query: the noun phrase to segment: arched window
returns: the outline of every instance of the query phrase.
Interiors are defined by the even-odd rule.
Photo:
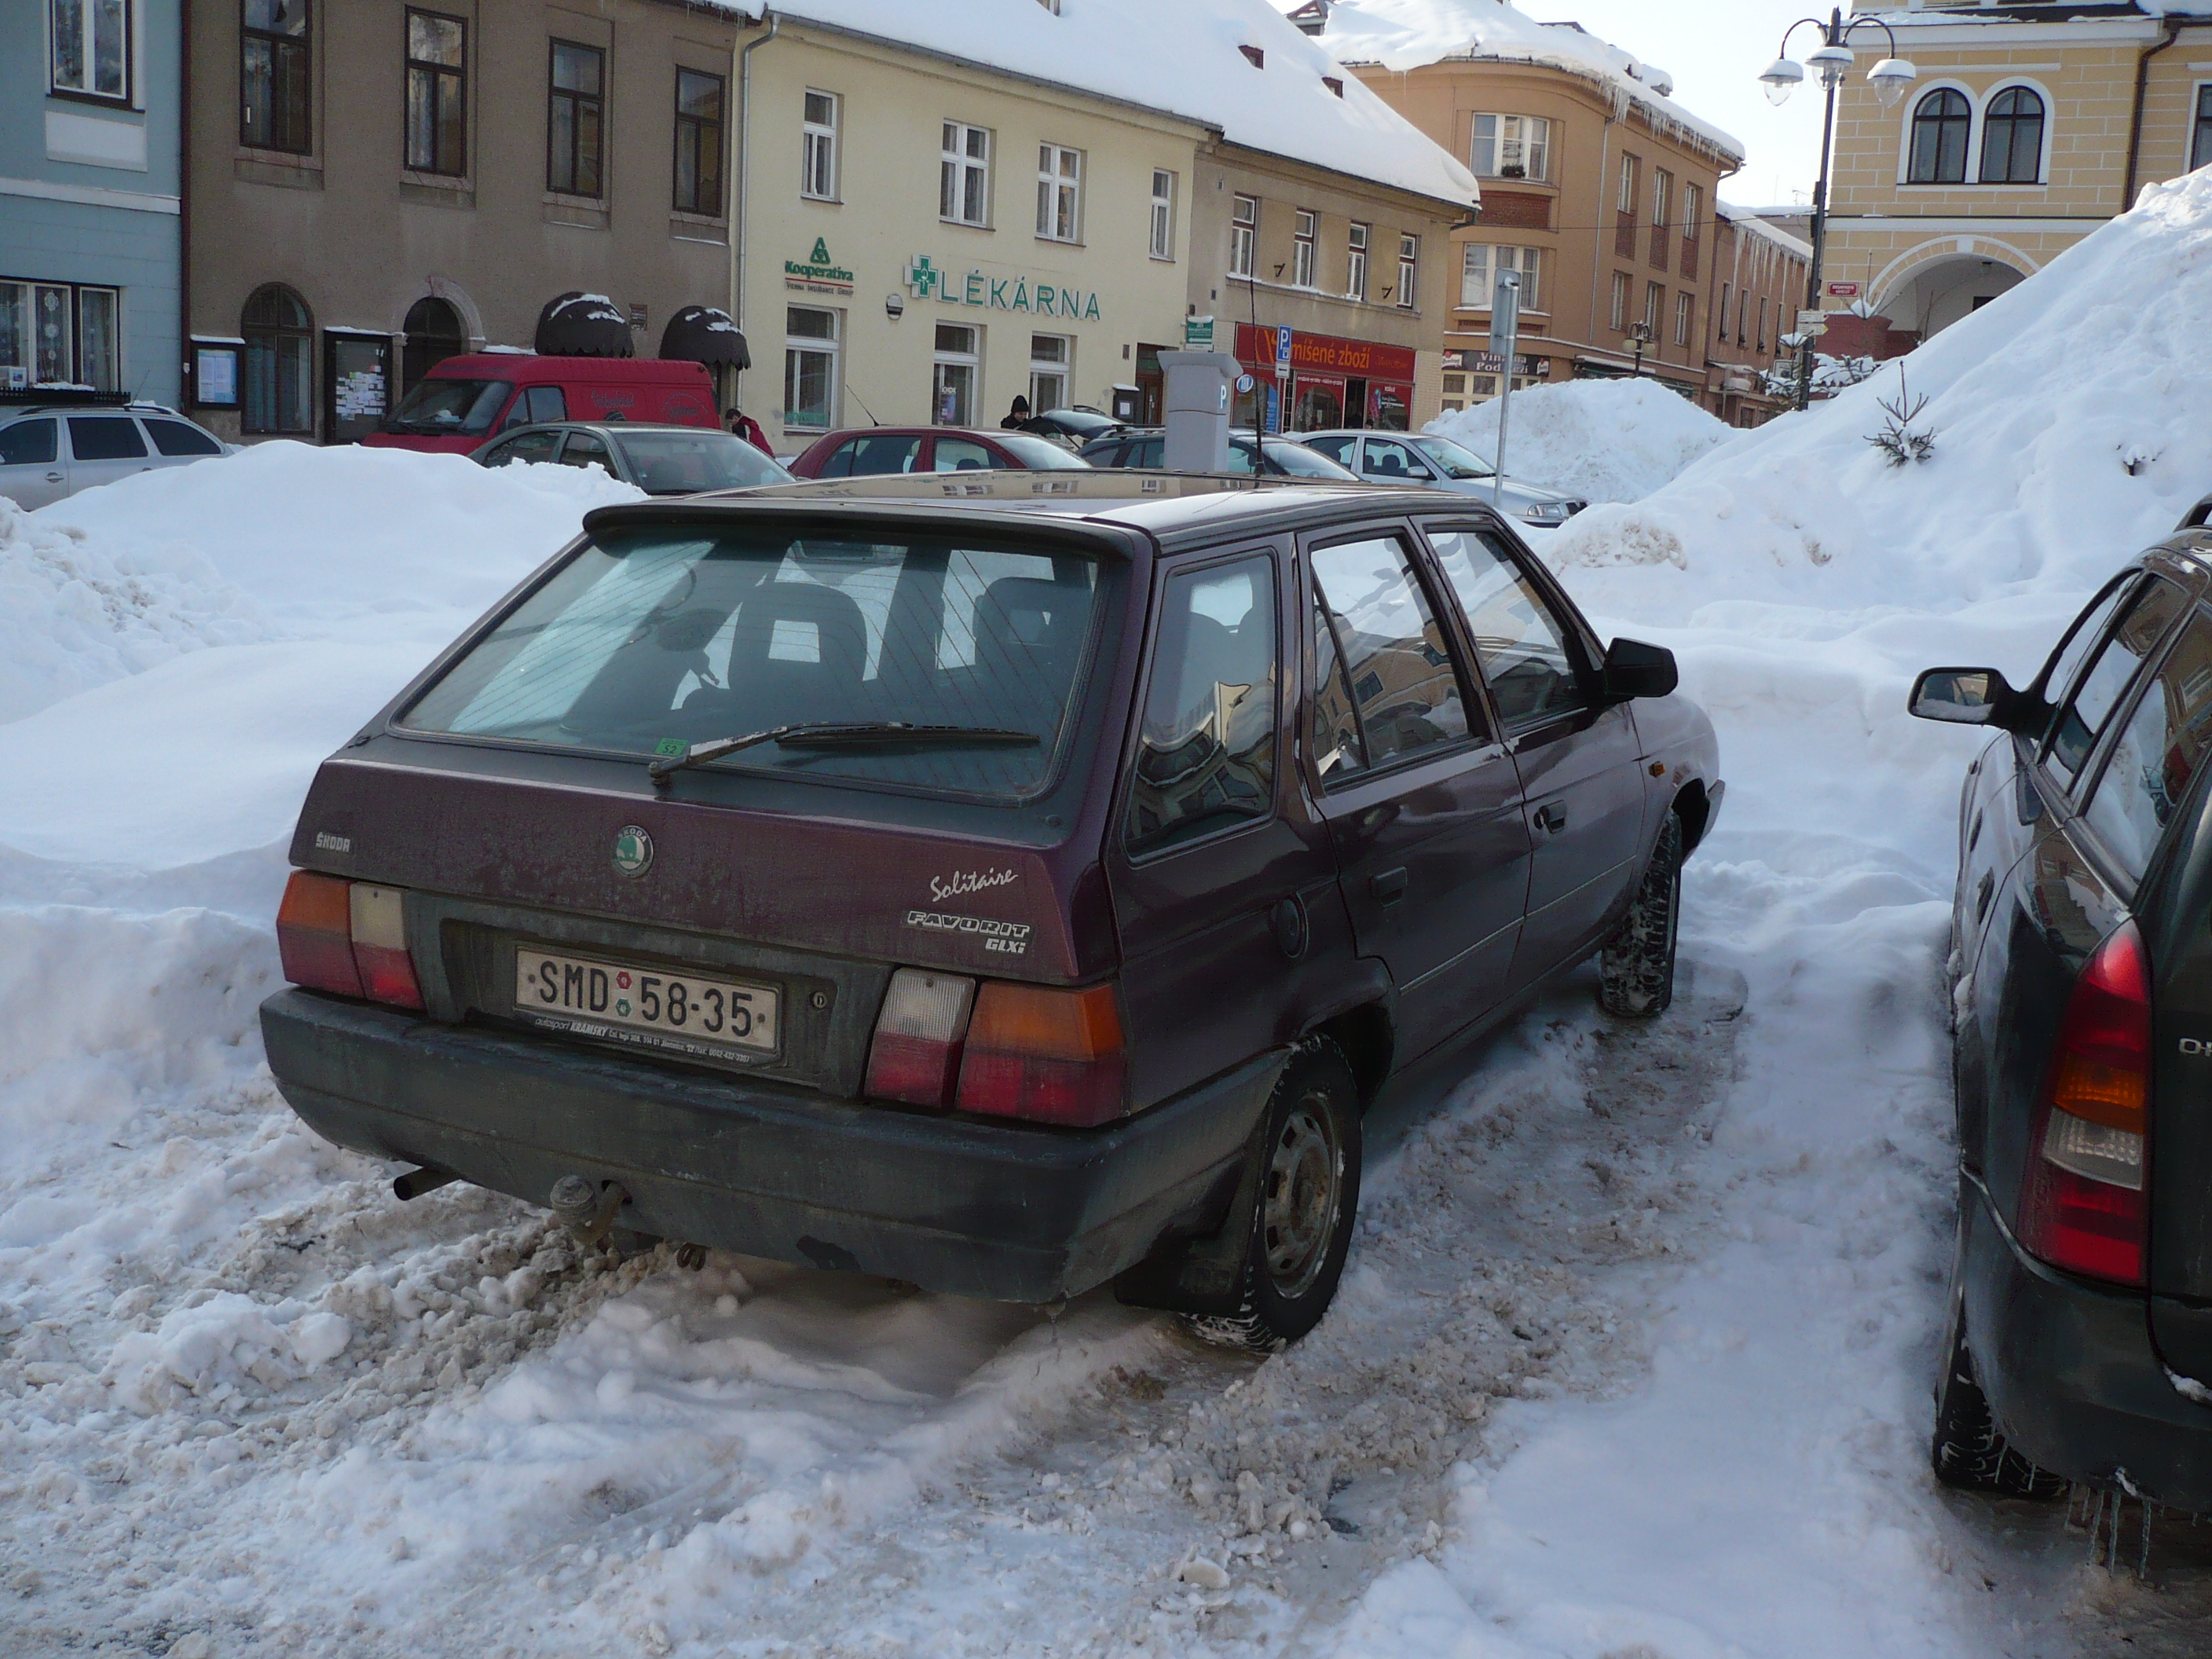
[[[437,363],[468,350],[465,325],[453,305],[440,297],[424,297],[412,305],[404,321],[404,341],[403,368],[405,387],[410,390]]]
[[[247,434],[301,434],[313,432],[312,316],[301,297],[286,285],[271,283],[256,289],[242,308],[241,333],[246,342],[242,427]]]
[[[2033,184],[2039,179],[2045,118],[2044,100],[2031,88],[2014,86],[1999,90],[1990,101],[1985,114],[1979,181],[1985,184],[1998,183]]]
[[[1971,115],[1969,104],[1964,94],[1954,88],[1940,88],[1922,97],[1912,117],[1908,181],[1915,184],[1964,183]]]

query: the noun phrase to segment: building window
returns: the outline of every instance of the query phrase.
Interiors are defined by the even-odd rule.
[[[1257,198],[1238,194],[1233,200],[1229,269],[1231,275],[1249,278],[1253,276],[1259,206]]]
[[[1768,349],[1766,343],[1769,300],[1765,295],[1759,299],[1755,349],[1763,355]]]
[[[980,363],[980,328],[963,325],[939,323],[935,325],[933,374],[933,417],[937,425],[973,426]]]
[[[1544,310],[1541,286],[1542,250],[1473,243],[1464,245],[1461,307],[1490,310],[1494,295],[1494,272],[1514,271],[1520,273],[1520,310],[1532,312]]]
[[[240,48],[240,143],[247,147],[305,155],[311,150],[310,0],[242,0]]]
[[[1626,273],[1615,271],[1612,276],[1609,315],[1610,328],[1615,332],[1625,332],[1627,325],[1627,314],[1631,279]]]
[[[940,218],[960,223],[981,226],[988,222],[989,193],[990,132],[986,128],[945,121],[943,125],[940,179]]]
[[[461,19],[410,9],[406,14],[406,166],[413,171],[458,177],[466,173],[465,24]]]
[[[1174,214],[1176,173],[1169,170],[1156,169],[1152,171],[1148,242],[1151,258],[1172,260],[1174,246]]]
[[[1040,238],[1070,242],[1080,240],[1083,152],[1057,144],[1045,143],[1039,146],[1036,233]]]
[[[1921,98],[1911,119],[1908,183],[1939,184],[1964,182],[1971,111],[1966,95],[1954,88],[1938,88]]]
[[[1621,161],[1616,210],[1632,216],[1637,209],[1639,162],[1635,156],[1624,155]]]
[[[1648,283],[1643,320],[1655,342],[1659,338],[1663,310],[1665,289],[1662,284],[1656,283]]]
[[[245,341],[242,422],[245,432],[255,434],[301,434],[313,431],[312,316],[297,293],[282,284],[268,284],[254,291],[242,310],[240,332]]]
[[[1675,305],[1674,344],[1686,347],[1691,343],[1692,335],[1693,301],[1692,294],[1686,290],[1677,293]]]
[[[1349,227],[1348,246],[1347,297],[1364,302],[1367,296],[1370,226],[1355,222]]]
[[[1310,288],[1315,285],[1317,215],[1312,211],[1301,210],[1296,212],[1292,282],[1294,286]]]
[[[131,17],[129,0],[50,0],[50,84],[52,91],[127,102],[130,96]]]
[[[802,196],[813,199],[835,200],[837,195],[837,137],[838,98],[834,94],[810,89],[804,95],[802,137]]]
[[[794,307],[787,308],[783,425],[787,428],[826,432],[834,426],[839,378],[837,369],[839,340],[838,313],[830,310]]]
[[[1655,169],[1652,194],[1652,226],[1662,233],[1668,225],[1673,176],[1667,169]]]
[[[118,289],[30,281],[0,280],[0,392],[42,385],[88,386],[106,393],[123,390]]]
[[[1030,385],[1029,392],[1030,408],[1036,414],[1068,406],[1073,341],[1070,337],[1049,334],[1034,334],[1031,337]]]
[[[2026,87],[2008,87],[1996,93],[1985,108],[1979,177],[1980,183],[2033,184],[2039,182],[2045,123],[2045,106],[2039,95]]]
[[[2212,85],[2200,86],[2197,92],[2191,161],[2191,171],[2212,162]]]
[[[1400,308],[1413,309],[1416,304],[1419,254],[1419,237],[1410,234],[1401,234],[1399,255],[1396,289],[1396,304]]]
[[[720,162],[725,82],[720,76],[679,68],[676,75],[674,210],[704,216],[717,216],[721,210]]]
[[[1699,235],[1703,206],[1702,187],[1693,183],[1685,185],[1682,194],[1682,213],[1680,228],[1683,236],[1687,240],[1694,241]]]
[[[1728,334],[1728,313],[1731,290],[1730,283],[1723,283],[1721,289],[1717,309],[1717,326],[1716,338],[1719,343],[1725,344]]]
[[[1515,115],[1477,114],[1472,119],[1471,166],[1478,176],[1542,181],[1548,178],[1549,121],[1544,118]]]
[[[549,117],[549,190],[590,198],[602,197],[604,52],[590,46],[556,40],[551,42]]]

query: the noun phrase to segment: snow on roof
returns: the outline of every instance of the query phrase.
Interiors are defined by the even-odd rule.
[[[1671,100],[1672,77],[1571,23],[1543,23],[1529,18],[1504,0],[1332,0],[1320,41],[1342,63],[1376,63],[1399,72],[1449,59],[1491,59],[1545,64],[1588,79],[1641,108],[1656,128],[1681,132],[1741,165],[1746,152],[1741,142]],[[1273,0],[1284,10],[1294,9],[1305,0]]]
[[[894,5],[884,0],[772,0],[771,10],[1194,120],[1217,129],[1231,143],[1463,206],[1479,201],[1480,189],[1472,173],[1354,78],[1343,76],[1334,58],[1262,0],[1060,0],[1057,14],[1036,0],[927,0],[927,3]],[[720,0],[733,9],[744,9],[749,0]],[[1341,96],[1325,84],[1324,76],[1341,82]]]
[[[1743,230],[1770,240],[1794,257],[1809,261],[1813,254],[1809,243],[1766,220],[1759,211],[1723,203],[1716,204],[1716,214]]]

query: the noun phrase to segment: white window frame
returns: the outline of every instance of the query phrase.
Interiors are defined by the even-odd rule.
[[[1176,175],[1172,170],[1156,168],[1152,170],[1148,229],[1148,247],[1151,258],[1171,262],[1174,258]]]
[[[1073,393],[1075,348],[1075,337],[1066,335],[1031,333],[1029,396],[1032,414],[1042,415],[1048,409],[1065,407]],[[1062,387],[1059,398],[1047,401],[1041,386],[1046,380],[1057,380]],[[1040,340],[1056,342],[1060,353],[1056,358],[1040,355],[1036,347]]]
[[[1470,164],[1479,177],[1548,183],[1549,118],[1493,112],[1480,112],[1474,115],[1470,125]]]
[[[2200,106],[2208,90],[2212,90],[2212,81],[2198,79],[2191,83],[2187,119],[2190,169],[2194,172],[2198,167],[2212,162],[2212,145],[2208,145],[2206,154],[2200,158],[2197,153],[2197,141]]]
[[[842,386],[842,362],[844,318],[841,311],[827,307],[792,306],[787,307],[787,348],[781,423],[787,431],[820,434],[836,429],[841,423],[839,416]],[[803,354],[824,356],[829,360],[830,392],[825,417],[821,423],[794,420],[790,398],[795,360]],[[828,337],[795,334],[789,331],[790,313],[802,311],[829,317],[831,331]]]
[[[122,34],[120,58],[122,86],[118,92],[101,91],[95,87],[98,41],[99,0],[84,0],[81,15],[84,24],[78,44],[83,82],[74,85],[61,80],[58,48],[62,43],[52,0],[33,0],[45,13],[49,88],[52,93],[130,108],[136,108],[137,21],[136,0],[119,0]]]
[[[1460,309],[1491,310],[1496,272],[1512,270],[1522,276],[1520,310],[1538,314],[1545,311],[1543,288],[1545,250],[1537,247],[1469,242],[1463,245]]]
[[[1960,188],[1978,185],[1982,125],[1981,97],[1966,83],[1951,77],[1939,77],[1913,83],[1910,96],[1902,100],[1896,182],[1899,185],[1921,191]],[[1914,117],[1920,106],[1935,92],[1946,89],[1958,92],[1968,104],[1968,127],[1963,176],[1960,180],[1916,185],[1910,182]],[[2047,155],[2052,123],[2049,118],[2050,102],[2046,93],[2045,148]],[[2033,82],[2016,79],[2005,83],[2034,85]]]
[[[992,165],[994,135],[988,127],[947,118],[941,123],[940,178],[940,220],[945,222],[988,228],[992,222]],[[971,175],[980,178],[978,216],[967,216],[968,182]],[[981,140],[981,155],[973,154],[975,139]]]
[[[839,132],[842,101],[839,94],[816,88],[806,88],[802,94],[802,169],[800,194],[803,198],[834,202],[839,200]],[[814,99],[826,100],[830,118],[825,123],[813,119],[809,106]]]
[[[1692,290],[1684,289],[1678,291],[1675,302],[1675,313],[1673,343],[1680,348],[1691,344],[1694,307]]]
[[[1232,198],[1232,216],[1228,274],[1249,280],[1254,276],[1260,202],[1256,197],[1238,194]]]
[[[1364,303],[1368,298],[1368,264],[1372,238],[1370,225],[1353,221],[1349,226],[1347,238],[1347,298]]]
[[[1611,332],[1626,334],[1628,325],[1628,305],[1631,298],[1632,279],[1628,272],[1615,270],[1613,274],[1610,291],[1609,321]]]
[[[1410,310],[1415,307],[1418,283],[1419,238],[1416,234],[1401,233],[1395,302],[1399,308]]]
[[[1045,140],[1039,144],[1036,234],[1039,239],[1078,245],[1083,240],[1083,187],[1085,151]]]
[[[1650,328],[1652,343],[1656,346],[1662,337],[1661,330],[1664,319],[1663,313],[1666,284],[1657,281],[1646,281],[1643,319]]]
[[[1310,289],[1315,286],[1317,261],[1318,214],[1315,210],[1297,210],[1295,221],[1291,286]]]
[[[1990,86],[1979,98],[1972,98],[1968,164],[1969,183],[1999,192],[2049,187],[2057,105],[2051,89],[2030,76],[2011,75]],[[2015,88],[2027,90],[2035,94],[2042,102],[2041,143],[2034,181],[1982,184],[1979,169],[1983,157],[1988,106],[2000,93]],[[2195,107],[2192,98],[2187,123],[2193,140]]]
[[[1663,232],[1668,228],[1674,174],[1667,168],[1655,168],[1652,176],[1652,209],[1651,225],[1655,229]]]
[[[980,325],[960,323],[937,323],[935,331],[951,329],[964,331],[969,337],[969,348],[964,351],[937,344],[937,332],[933,333],[932,389],[928,423],[939,426],[974,427],[982,392],[981,359],[984,331]],[[971,371],[969,380],[969,407],[964,419],[945,420],[940,413],[943,404],[944,368],[965,366]]]
[[[1624,154],[1622,158],[1616,210],[1634,216],[1638,206],[1638,195],[1641,178],[1640,157]]]
[[[1694,241],[1698,238],[1704,210],[1704,193],[1702,185],[1693,182],[1683,185],[1681,204],[1682,208],[1680,230],[1686,240]]]

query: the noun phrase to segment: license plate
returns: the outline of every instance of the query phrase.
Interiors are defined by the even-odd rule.
[[[772,1054],[778,1047],[779,994],[771,988],[523,949],[516,952],[516,1008],[536,1021],[581,1036],[623,1036],[641,1033],[657,1046],[691,1049],[732,1048]]]

